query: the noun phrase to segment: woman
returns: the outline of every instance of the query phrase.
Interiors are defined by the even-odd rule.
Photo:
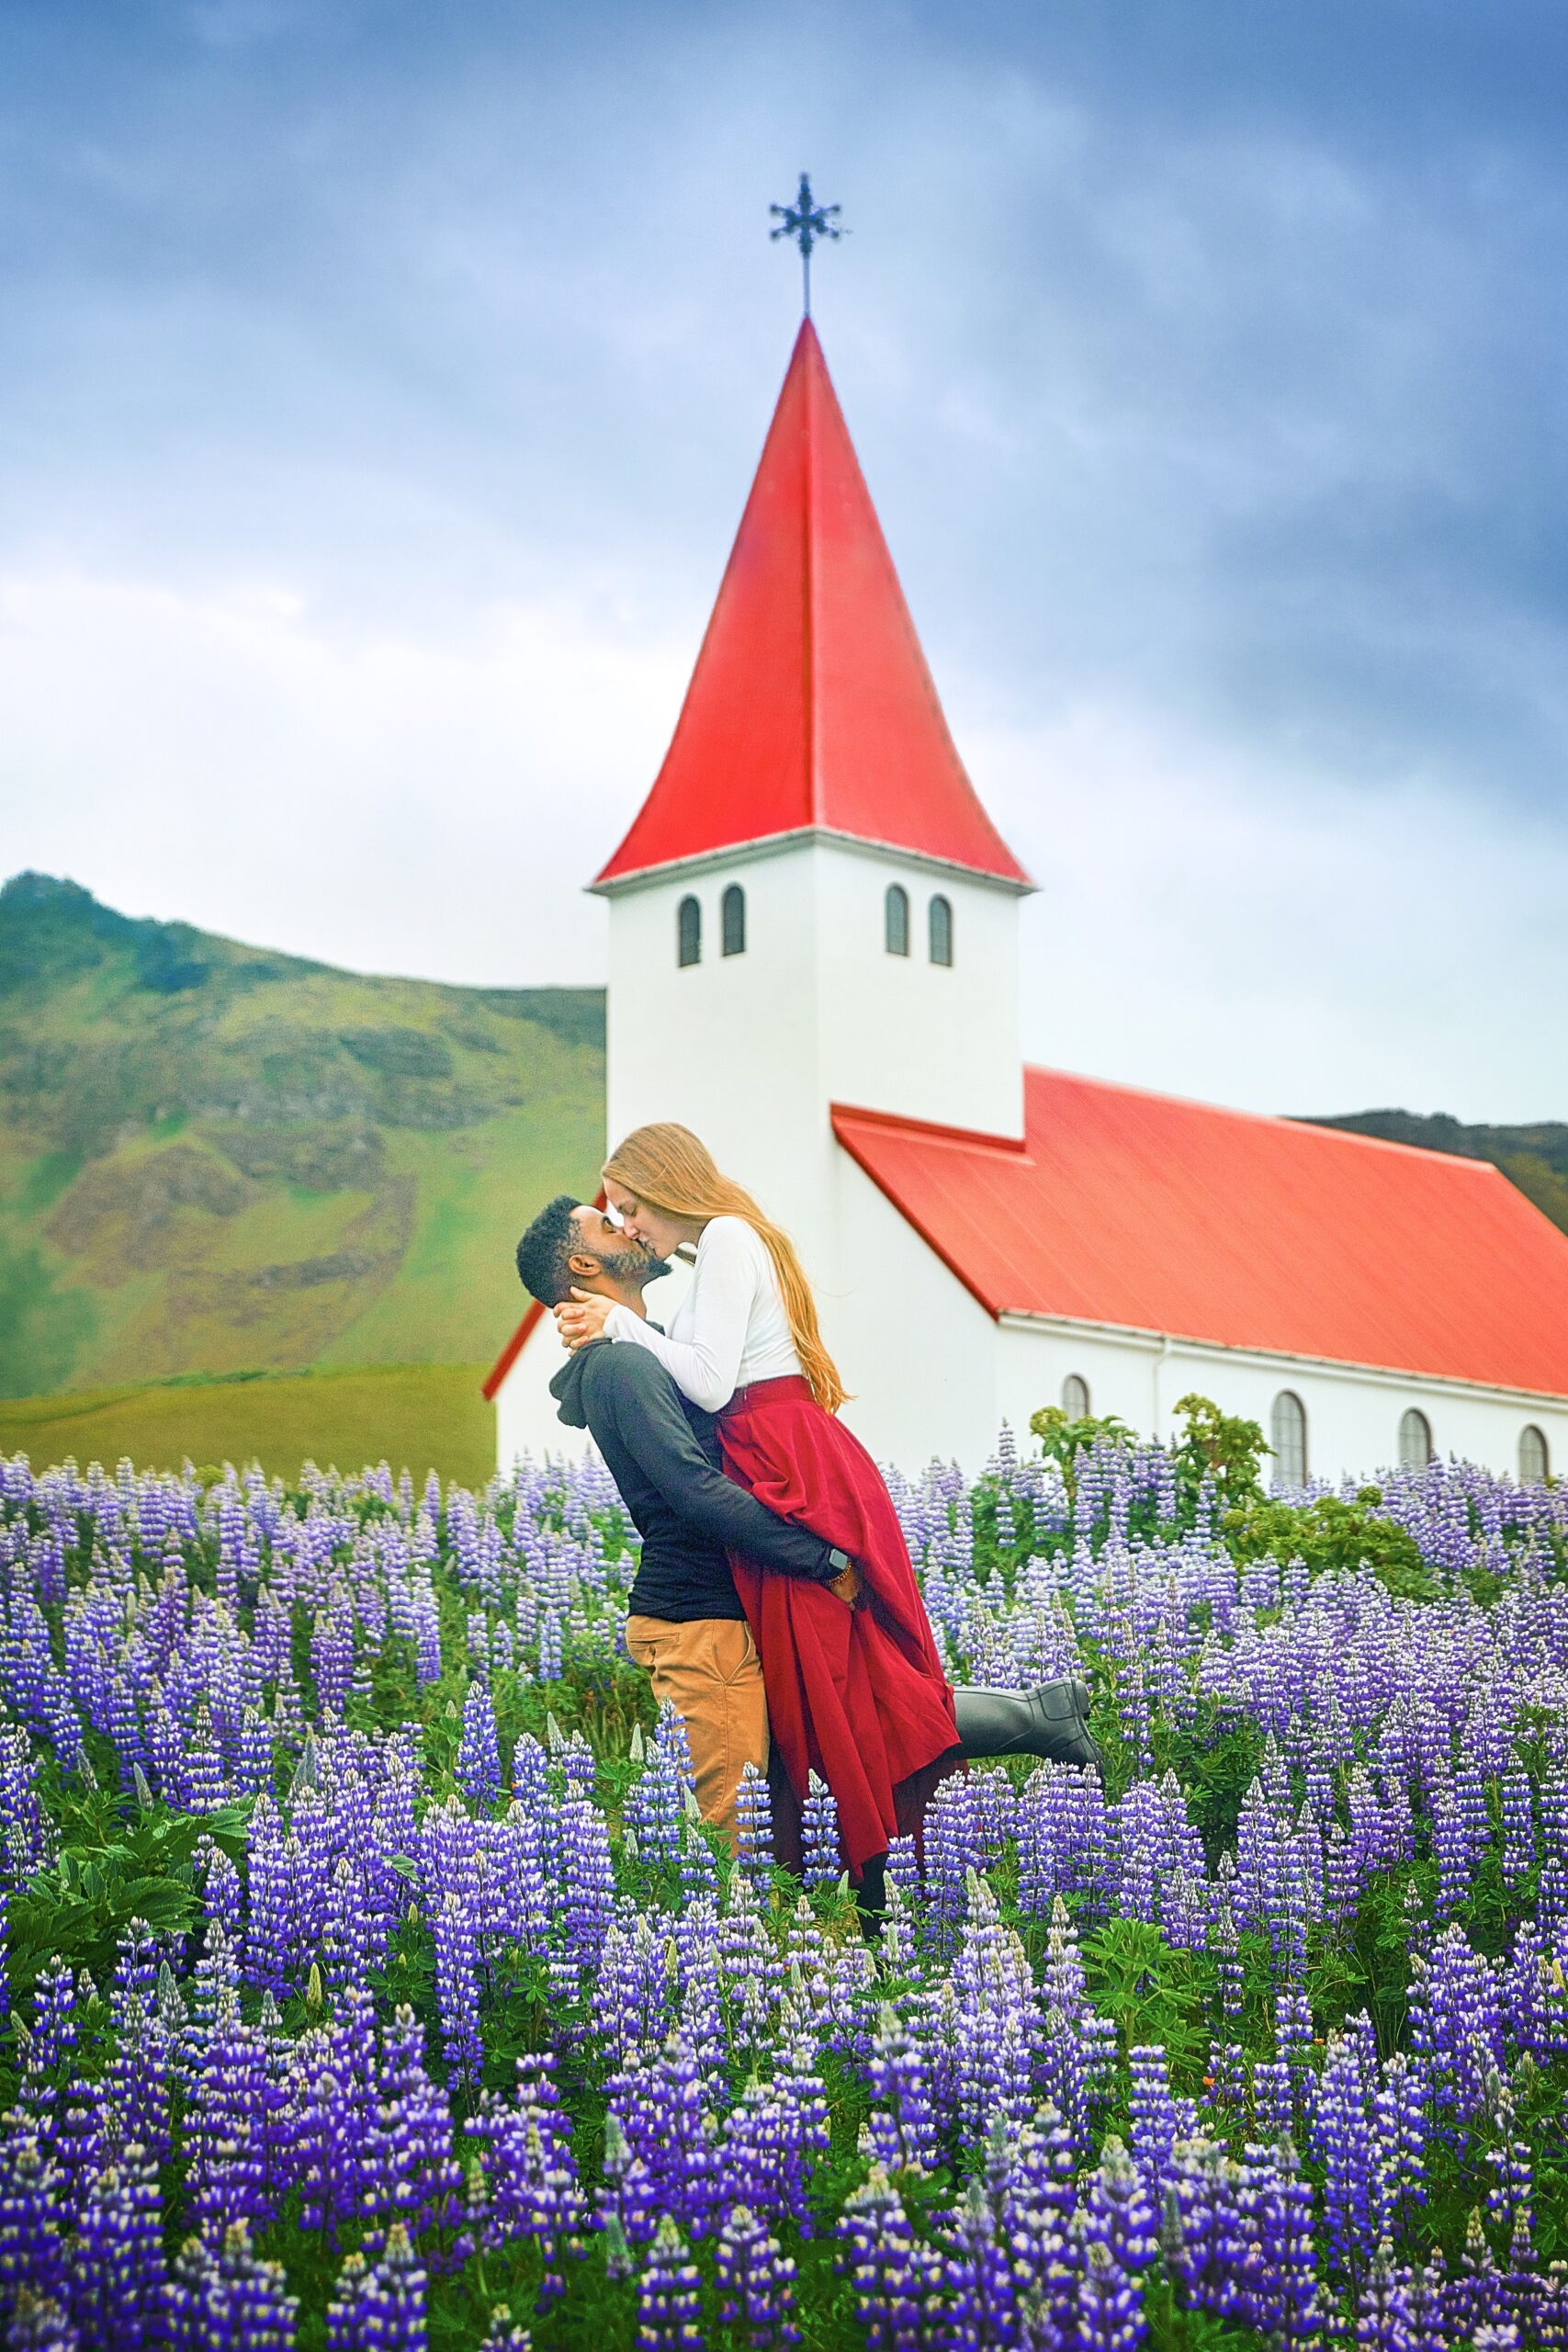
[[[792,1243],[740,1186],[721,1174],[698,1137],[674,1123],[637,1128],[604,1165],[604,1193],[628,1236],[658,1255],[694,1254],[694,1279],[663,1334],[625,1307],[581,1292],[556,1311],[564,1340],[575,1347],[600,1337],[650,1349],[694,1403],[716,1414],[727,1472],[777,1512],[809,1528],[854,1561],[859,1577],[834,1588],[761,1574],[735,1559],[734,1576],[761,1660],[773,1737],[798,1804],[815,1769],[836,1798],[843,1857],[857,1885],[894,1837],[916,1827],[932,1788],[960,1759],[953,1703],[893,1503],[874,1463],[836,1416],[846,1392],[820,1336],[813,1295]]]

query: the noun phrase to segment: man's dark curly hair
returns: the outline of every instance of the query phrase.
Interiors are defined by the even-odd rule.
[[[568,1261],[578,1242],[572,1213],[582,1204],[573,1196],[561,1193],[551,1200],[534,1219],[516,1245],[516,1265],[521,1281],[533,1296],[547,1307],[553,1307],[570,1296],[572,1282]]]

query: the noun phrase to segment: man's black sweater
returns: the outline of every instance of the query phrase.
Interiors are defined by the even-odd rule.
[[[783,1519],[723,1475],[715,1419],[686,1401],[665,1367],[644,1347],[601,1340],[576,1351],[549,1384],[564,1424],[589,1430],[643,1539],[639,1568],[628,1600],[631,1612],[677,1622],[744,1616],[726,1555],[733,1552],[766,1569],[825,1582],[836,1574],[827,1544]]]

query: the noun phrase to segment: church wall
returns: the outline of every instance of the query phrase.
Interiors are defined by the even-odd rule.
[[[1062,1403],[1062,1381],[1072,1373],[1089,1381],[1092,1413],[1118,1416],[1142,1435],[1174,1436],[1176,1401],[1192,1391],[1210,1396],[1228,1413],[1258,1420],[1268,1434],[1274,1400],[1286,1388],[1299,1396],[1306,1413],[1308,1475],[1329,1479],[1368,1476],[1398,1462],[1400,1417],[1412,1405],[1427,1414],[1436,1454],[1471,1460],[1502,1474],[1517,1475],[1519,1434],[1530,1423],[1546,1433],[1553,1469],[1568,1468],[1568,1404],[1558,1406],[1411,1376],[1331,1366],[1172,1340],[1009,1317],[1000,1328],[999,1410],[1020,1430],[1039,1405]]]
[[[547,1318],[536,1326],[495,1397],[498,1466],[504,1475],[524,1453],[537,1461],[547,1453],[576,1460],[587,1447],[586,1432],[563,1426],[556,1417],[556,1402],[548,1394],[547,1384],[565,1360],[552,1319]]]
[[[993,1452],[998,1423],[997,1325],[855,1163],[840,1150],[836,1169],[842,1245],[837,1295],[818,1295],[825,1332],[853,1396],[843,1418],[877,1460],[915,1474],[935,1458],[977,1471]]]

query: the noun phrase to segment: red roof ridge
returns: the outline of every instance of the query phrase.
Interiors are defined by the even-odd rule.
[[[1086,1072],[1076,1072],[1044,1065],[1025,1065],[1024,1076],[1063,1080],[1229,1118],[1322,1136],[1345,1143],[1442,1163],[1445,1167],[1466,1169],[1511,1182],[1495,1162],[1464,1154],[1447,1152],[1434,1147],[1410,1144],[1331,1125],[1303,1115],[1265,1112],[1213,1102],[1205,1098],[1179,1094]]]
[[[835,1129],[840,1119],[874,1125],[936,1141],[952,1143],[971,1150],[997,1150],[1016,1158],[1028,1158],[1026,1137],[1015,1137],[834,1102],[829,1108]]]

